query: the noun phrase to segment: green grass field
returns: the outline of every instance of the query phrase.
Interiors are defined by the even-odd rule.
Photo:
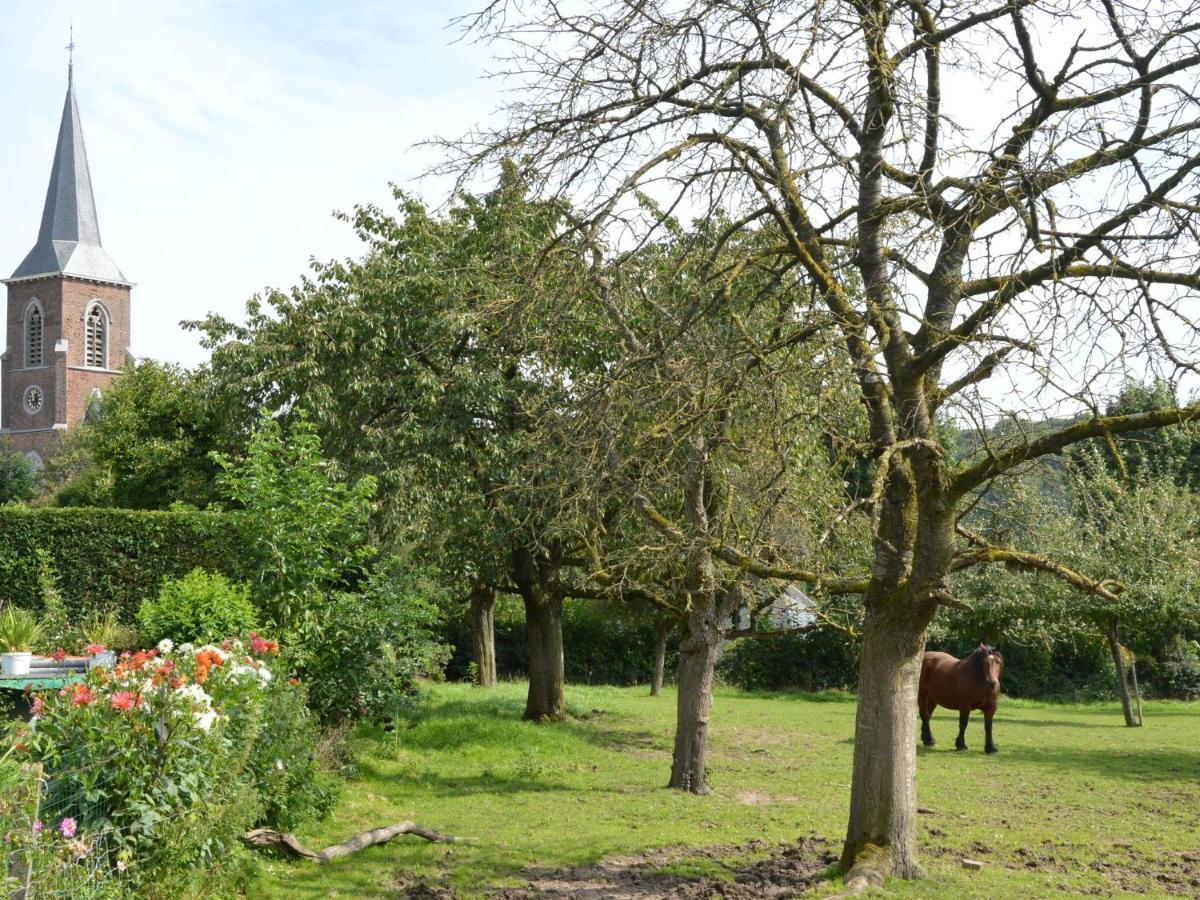
[[[768,896],[790,872],[822,872],[845,829],[855,705],[852,696],[718,692],[710,727],[709,763],[714,795],[699,798],[667,790],[675,695],[651,699],[643,689],[568,688],[569,722],[544,726],[520,722],[525,685],[511,683],[489,692],[462,685],[433,686],[431,703],[412,721],[398,723],[395,735],[363,729],[352,740],[359,771],[333,816],[299,835],[314,850],[363,830],[407,819],[471,840],[450,846],[405,837],[320,867],[304,862],[269,861],[249,892],[251,897],[318,897],[477,896],[506,889],[513,898],[534,887],[551,896],[658,896],[673,890],[688,896]],[[952,751],[957,717],[941,709],[934,718],[939,747],[919,752],[920,841],[928,878],[918,883],[889,882],[887,895],[911,897],[1036,897],[1066,895],[1200,896],[1200,704],[1149,703],[1144,729],[1125,729],[1116,705],[1066,705],[1003,700],[996,721],[997,756],[983,754],[982,721],[972,721],[967,754]],[[827,880],[812,887],[812,897],[838,893],[840,882]],[[977,874],[960,867],[964,855],[985,863]]]

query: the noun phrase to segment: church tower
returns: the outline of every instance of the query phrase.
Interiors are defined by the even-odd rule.
[[[119,375],[129,356],[131,285],[101,245],[90,175],[70,66],[64,108],[37,243],[7,280],[7,347],[0,360],[0,434],[7,436],[13,449],[26,453],[38,468],[58,434],[83,419],[94,399]]]

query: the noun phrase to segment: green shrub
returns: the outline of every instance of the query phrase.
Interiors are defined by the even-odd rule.
[[[38,609],[42,595],[38,551],[47,553],[69,620],[79,622],[99,613],[113,611],[122,621],[132,623],[142,600],[156,595],[164,578],[181,576],[197,567],[244,581],[242,521],[236,513],[186,511],[170,512],[109,509],[31,509],[0,507],[0,601]]]
[[[814,691],[830,689],[851,689],[856,686],[860,647],[859,642],[839,630],[825,628],[808,633],[784,635],[768,638],[744,638],[727,644],[718,665],[718,674],[723,680],[747,690],[764,690],[795,689]]]
[[[409,586],[392,567],[372,574],[359,593],[338,593],[319,606],[306,622],[288,654],[292,667],[306,682],[310,707],[327,724],[362,717],[380,718],[393,715],[399,708],[412,702],[419,677],[441,677],[450,649],[439,641],[436,631],[442,613],[438,607]]]
[[[564,666],[567,683],[629,685],[650,683],[653,672],[658,633],[650,622],[624,615],[614,615],[612,610],[593,600],[566,600],[563,610]],[[497,602],[494,619],[495,641],[498,674],[502,677],[524,677],[528,671],[528,653],[523,604],[514,597],[502,597]],[[453,646],[453,653],[446,676],[455,680],[467,679],[473,662],[473,646],[469,616],[465,604],[455,608],[445,627],[445,639]],[[676,643],[673,637],[668,646],[666,669],[669,680],[677,665]]]
[[[1166,650],[1153,675],[1158,694],[1167,697],[1190,700],[1200,697],[1200,646],[1177,635]]]
[[[249,599],[248,588],[230,583],[223,575],[208,573],[198,567],[179,579],[165,579],[157,597],[143,601],[138,611],[138,622],[143,640],[152,644],[167,639],[180,643],[189,642],[202,643],[217,640],[225,635],[246,633],[257,626],[257,613]]]

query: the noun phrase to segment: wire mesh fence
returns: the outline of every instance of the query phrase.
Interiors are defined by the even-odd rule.
[[[97,798],[102,794],[82,786],[100,779],[109,760],[88,760],[78,755],[60,761],[51,774],[41,765],[24,765],[5,774],[0,797],[0,837],[3,841],[3,897],[13,900],[60,897],[84,900],[128,896],[121,879],[126,865],[120,854],[121,836],[106,824],[106,811]]]

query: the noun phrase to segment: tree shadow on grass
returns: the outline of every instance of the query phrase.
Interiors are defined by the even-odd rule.
[[[1039,748],[1023,747],[1016,752],[1022,762],[1073,771],[1085,770],[1115,780],[1126,781],[1130,780],[1171,782],[1200,780],[1200,752],[1146,747],[1141,749],[1121,750],[1100,747],[1094,748]]]
[[[505,794],[579,791],[579,786],[566,784],[546,777],[548,773],[536,772],[528,775],[501,771],[487,771],[474,775],[450,776],[428,771],[412,772],[387,772],[367,760],[359,763],[359,776],[357,780],[361,783],[386,783],[402,796],[412,794],[414,790],[432,792],[440,797],[463,796],[482,794]]]

